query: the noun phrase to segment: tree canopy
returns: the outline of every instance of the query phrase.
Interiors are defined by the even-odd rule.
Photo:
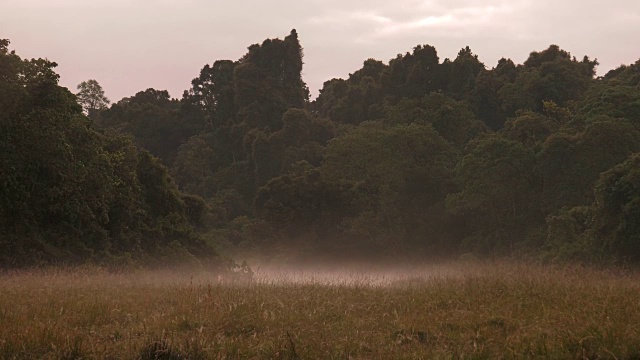
[[[110,102],[110,100],[105,96],[104,91],[99,83],[93,79],[81,82],[77,87],[78,92],[76,95],[78,99],[78,103],[82,106],[86,114],[90,117],[94,116],[100,110],[106,109]]]
[[[224,262],[216,260],[215,251],[193,231],[197,219],[192,215],[200,205],[187,195],[180,193],[164,165],[145,150],[136,147],[129,138],[95,130],[74,95],[67,89],[59,86],[55,63],[41,59],[24,60],[7,49],[8,41],[0,42],[0,93],[5,94],[0,105],[0,229],[0,267],[55,263],[91,262],[128,265],[134,264],[165,265],[175,261],[220,267]]]
[[[200,263],[216,259],[213,246],[273,255],[286,249],[336,256],[408,254],[426,257],[474,252],[478,254],[523,254],[551,259],[640,263],[638,176],[640,145],[640,61],[614,69],[602,77],[595,77],[596,60],[577,58],[556,45],[532,53],[521,65],[503,57],[493,68],[485,65],[469,47],[462,48],[454,59],[440,59],[434,46],[422,44],[386,62],[370,58],[345,79],[328,79],[313,100],[303,79],[303,48],[294,29],[282,39],[274,38],[250,46],[240,59],[221,59],[204,65],[180,98],[172,98],[167,91],[149,88],[110,104],[96,80],[80,83],[77,95],[58,85],[57,64],[45,59],[23,59],[9,49],[9,40],[0,40],[0,261],[3,266],[56,261],[93,261],[166,263],[177,257]]]

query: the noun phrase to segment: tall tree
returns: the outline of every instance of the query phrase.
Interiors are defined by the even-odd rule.
[[[301,77],[303,52],[296,31],[292,30],[290,34],[282,40],[278,39],[267,39],[261,45],[255,44],[249,47],[249,51],[239,62],[234,71],[235,101],[238,108],[239,121],[244,122],[249,128],[257,128],[275,131],[282,127],[282,116],[288,108],[303,108],[308,101],[309,91]]]
[[[93,79],[81,82],[77,87],[79,91],[76,95],[80,104],[83,108],[85,112],[90,118],[94,118],[99,110],[106,109],[110,102],[110,100],[106,97],[100,83]]]
[[[452,97],[458,100],[469,99],[474,88],[477,75],[483,70],[485,70],[485,65],[481,62],[479,60],[477,55],[472,53],[471,49],[468,46],[460,50],[455,60],[448,65],[448,82],[447,93]]]
[[[394,103],[405,97],[414,98],[419,98],[431,92],[443,89],[445,85],[446,77],[443,66],[439,64],[439,60],[436,49],[432,46],[428,45],[419,45],[414,48],[412,53],[400,54],[389,62],[389,66],[382,79],[384,89],[385,93],[389,95],[392,103]]]
[[[556,45],[552,45],[547,49],[541,52],[532,52],[522,68],[513,84],[507,84],[498,92],[503,101],[503,107],[508,117],[514,115],[518,109],[531,110],[542,113],[545,101],[552,101],[561,106],[568,106],[572,102],[578,100],[590,86],[595,74],[595,68],[599,62],[590,60],[586,55],[580,62],[568,52],[561,49]]]

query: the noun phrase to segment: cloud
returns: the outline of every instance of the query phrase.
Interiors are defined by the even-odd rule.
[[[510,16],[522,11],[531,4],[528,0],[512,1],[499,0],[489,1],[440,1],[432,0],[428,1],[404,0],[402,6],[396,3],[381,2],[375,1],[359,7],[351,3],[349,10],[333,11],[314,16],[308,19],[308,24],[319,26],[331,26],[342,31],[348,29],[357,31],[349,33],[351,40],[355,43],[377,42],[381,40],[412,36],[425,30],[447,37],[471,36],[484,33],[488,31],[510,31],[512,35],[519,32],[517,24],[508,21]]]
[[[130,7],[143,6],[147,7],[152,6],[175,6],[177,7],[187,5],[193,2],[192,0],[107,0],[109,1],[101,0],[4,0],[6,6],[17,8],[98,8],[121,7]]]
[[[478,28],[492,23],[496,16],[509,13],[510,9],[502,7],[488,6],[484,7],[474,7],[453,9],[440,15],[430,15],[414,20],[410,20],[402,22],[398,21],[384,26],[378,29],[371,37],[376,38],[394,36],[400,36],[424,29],[440,29],[448,31],[459,29],[464,29],[468,32],[477,32]]]
[[[352,13],[346,12],[338,12],[331,14],[320,16],[316,16],[312,17],[307,21],[311,24],[315,25],[340,24],[346,22],[356,21],[363,22],[378,23],[383,24],[392,22],[392,20],[387,17],[382,16],[371,12],[365,12],[357,11]]]
[[[430,16],[417,20],[401,23],[395,22],[376,31],[374,37],[398,35],[404,32],[413,31],[420,29],[437,27],[449,25],[455,21],[455,18],[450,14],[444,14],[446,15],[434,16]]]

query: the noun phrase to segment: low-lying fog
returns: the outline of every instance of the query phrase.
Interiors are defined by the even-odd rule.
[[[374,285],[379,286],[390,285],[394,283],[428,279],[436,277],[457,277],[469,272],[458,263],[457,265],[434,265],[408,266],[399,265],[379,266],[356,265],[326,266],[298,266],[288,267],[268,266],[264,267],[258,266],[253,269],[255,281],[259,283],[272,284],[314,284],[337,285]]]
[[[90,286],[94,287],[113,286],[185,286],[249,284],[280,285],[310,284],[348,286],[384,286],[396,284],[403,284],[436,278],[450,278],[477,274],[472,264],[458,262],[454,264],[422,265],[344,265],[302,265],[290,266],[256,265],[251,266],[252,276],[237,272],[217,274],[199,270],[192,271],[184,269],[178,270],[146,270],[113,272],[98,268],[87,267],[83,268],[56,268],[9,272],[0,276],[0,286],[21,287],[29,284],[46,288],[61,288]]]

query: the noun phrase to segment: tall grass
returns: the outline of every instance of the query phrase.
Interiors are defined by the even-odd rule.
[[[111,273],[97,269],[35,270],[0,274],[0,358],[57,359],[61,358],[160,359],[430,359],[464,358],[475,359],[514,358],[623,359],[640,358],[640,275],[574,267],[547,267],[511,264],[456,264],[425,268],[410,273],[382,271],[341,277],[334,270],[331,276],[300,274],[296,276],[259,276],[252,282],[229,281],[225,278],[211,275],[162,272]]]

